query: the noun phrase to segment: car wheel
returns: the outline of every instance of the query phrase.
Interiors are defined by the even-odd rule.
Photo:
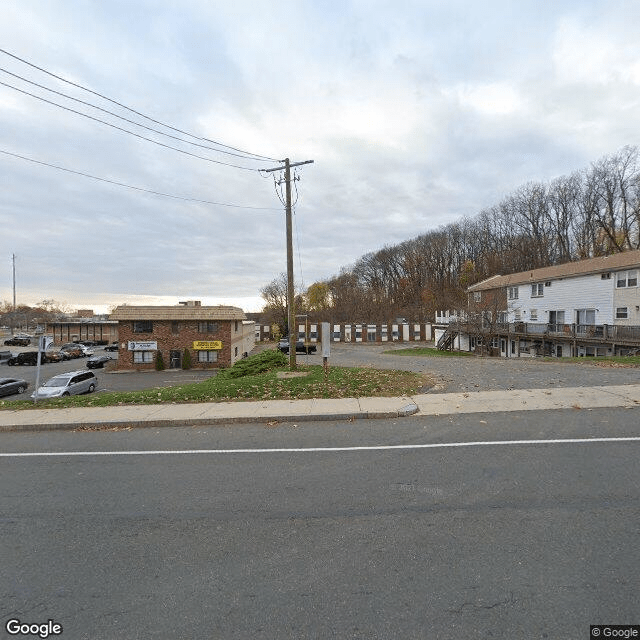
[[[20,394],[24,393],[24,392],[26,389],[26,387],[22,385],[17,388],[17,393]]]
[[[62,397],[66,397],[70,396],[69,392],[64,392],[62,395]]]
[[[95,390],[95,385],[93,384],[92,383],[89,387],[88,392],[91,393]]]

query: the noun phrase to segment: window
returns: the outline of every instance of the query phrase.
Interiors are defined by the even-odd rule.
[[[531,297],[543,297],[544,293],[544,284],[542,283],[537,283],[532,285],[531,292]]]
[[[578,309],[577,312],[577,321],[578,325],[595,325],[595,309]]]
[[[179,322],[174,320],[174,321],[171,322],[171,333],[174,334],[179,334]]]
[[[498,312],[498,323],[506,324],[508,321],[508,312],[501,311],[503,312]]]
[[[481,302],[482,298],[482,293],[480,292],[474,292],[473,295],[474,302],[477,303]]]
[[[628,308],[626,307],[619,307],[617,308],[616,309],[616,319],[627,319],[628,317]]]
[[[537,322],[538,320],[538,309],[530,309],[530,320],[533,322]]]
[[[155,352],[151,351],[134,351],[133,354],[134,356],[133,361],[138,364],[145,363],[149,363],[153,362],[153,357]]]
[[[605,273],[602,273],[601,275],[601,279],[603,280],[607,279],[611,279],[611,273],[609,272]]]
[[[198,362],[206,363],[209,362],[217,362],[218,358],[218,351],[210,351],[198,350]]]
[[[235,333],[236,332],[238,332],[239,328],[239,321],[236,320],[234,326]]]
[[[217,333],[218,329],[218,323],[210,322],[198,322],[198,333]]]
[[[153,325],[152,321],[133,321],[133,333],[153,333]]]
[[[637,274],[637,270],[632,270],[630,271],[626,271],[620,272],[616,274],[616,288],[632,287],[636,287],[638,280]]]
[[[518,299],[519,295],[519,288],[517,287],[508,287],[508,298],[509,300],[513,300]]]
[[[565,325],[565,310],[553,310],[549,312],[549,324],[554,325]]]
[[[515,310],[514,315],[514,321],[519,322],[522,320],[521,311],[519,310]]]
[[[376,325],[368,325],[367,330],[367,341],[371,342],[375,342],[376,340]]]

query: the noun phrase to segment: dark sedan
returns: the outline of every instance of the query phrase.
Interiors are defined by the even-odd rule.
[[[315,353],[317,349],[317,345],[310,343],[305,343],[301,340],[296,341],[296,352],[308,353]],[[278,349],[283,353],[289,353],[289,340],[281,340],[278,345]]]
[[[4,345],[13,346],[29,346],[31,342],[30,338],[22,337],[14,337],[4,341]]]
[[[22,394],[28,388],[28,384],[25,380],[21,379],[9,378],[0,378],[0,396],[5,396],[17,394]]]
[[[92,356],[87,360],[86,365],[89,368],[103,368],[107,362],[111,361],[113,359],[109,356],[105,355],[99,355],[97,356]]]

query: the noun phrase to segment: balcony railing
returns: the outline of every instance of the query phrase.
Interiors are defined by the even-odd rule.
[[[640,326],[601,325],[530,323],[521,322],[505,323],[475,322],[471,321],[449,322],[449,331],[456,330],[468,333],[502,335],[510,334],[524,336],[576,339],[584,339],[597,341],[633,343],[640,344]]]

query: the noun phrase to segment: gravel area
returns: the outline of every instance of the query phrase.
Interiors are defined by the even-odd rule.
[[[560,359],[551,362],[533,358],[495,358],[468,356],[452,357],[396,356],[384,352],[407,348],[407,345],[360,345],[336,343],[331,348],[330,364],[344,366],[370,366],[413,371],[432,375],[438,382],[429,392],[434,393],[493,390],[604,386],[630,384],[640,384],[640,367],[599,366],[591,360],[582,363],[564,362]],[[309,361],[315,363],[322,360],[320,356],[310,356]],[[306,356],[302,355],[297,360],[302,363]]]

